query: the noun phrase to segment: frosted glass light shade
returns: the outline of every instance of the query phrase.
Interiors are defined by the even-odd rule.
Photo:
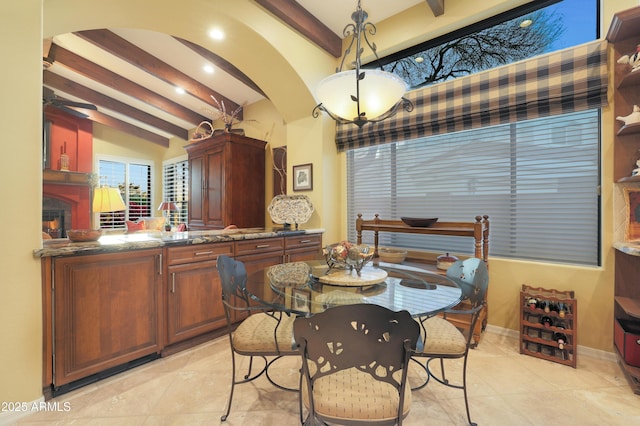
[[[121,195],[117,188],[105,187],[100,187],[95,189],[93,197],[93,212],[109,212],[126,210],[126,207]]]
[[[395,74],[379,70],[360,70],[366,74],[360,82],[360,112],[365,114],[368,119],[373,119],[385,113],[400,101],[406,91],[406,83]],[[350,96],[356,96],[356,70],[349,70],[334,74],[322,80],[317,87],[316,94],[318,99],[326,109],[335,115],[347,120],[352,120],[358,117],[357,103],[352,100]]]

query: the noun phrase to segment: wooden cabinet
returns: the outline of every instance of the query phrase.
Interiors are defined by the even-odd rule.
[[[53,364],[52,381],[54,389],[64,385],[151,354],[159,353],[162,346],[161,329],[161,309],[162,249],[136,251],[57,258],[53,260],[53,279],[50,290],[53,298],[52,323],[53,345]]]
[[[165,288],[165,292],[167,304],[166,321],[166,343],[169,345],[195,337],[222,327],[226,324],[225,316],[221,297],[222,293],[220,280],[216,267],[217,258],[221,255],[233,256],[234,249],[233,242],[227,243],[203,244],[167,248],[166,255],[167,270]]]
[[[321,255],[322,241],[322,234],[307,234],[303,235],[289,236],[284,238],[285,256],[285,262],[294,262],[317,259]]]
[[[613,46],[614,78],[613,103],[614,115],[616,117],[629,115],[633,110],[634,105],[640,105],[640,71],[632,72],[628,64],[617,64],[616,61],[621,57],[635,52],[638,44],[640,44],[640,6],[615,14],[606,38]],[[625,125],[616,119],[614,141],[614,179],[618,182],[640,182],[640,176],[631,177],[631,171],[637,167],[635,163],[640,158],[639,154],[640,146],[640,123]]]
[[[417,234],[468,237],[473,238],[474,256],[488,262],[489,242],[489,224],[488,215],[476,216],[475,222],[437,222],[429,227],[412,227],[399,220],[382,220],[376,214],[373,220],[363,220],[359,213],[356,221],[357,243],[362,244],[362,231],[374,231],[374,239],[375,255],[378,255],[379,232],[393,232]],[[488,306],[485,298],[484,307],[473,331],[474,346],[479,343],[483,331],[487,324]],[[446,319],[462,330],[470,330],[469,315],[448,313]],[[454,309],[469,310],[471,307],[468,301],[463,301]],[[436,271],[435,265],[425,264],[426,267]]]
[[[235,248],[236,260],[243,261],[248,275],[266,267],[285,262],[284,253],[284,237],[274,238],[250,239],[235,242]]]
[[[189,158],[189,183],[190,187],[189,214],[189,229],[219,229],[234,224],[241,228],[263,227],[265,223],[265,148],[266,142],[234,134],[226,133],[186,145]]]
[[[629,65],[616,63],[621,56],[635,52],[640,40],[640,6],[615,14],[606,38],[613,46],[614,79],[613,108],[615,117],[626,116],[631,113],[634,105],[640,105],[640,71],[631,72]],[[637,284],[640,273],[640,251],[637,244],[630,244],[621,239],[614,245],[616,249],[615,255],[614,320],[613,329],[619,320],[640,323],[640,288]],[[614,179],[620,187],[637,187],[640,182],[640,176],[630,176],[640,152],[640,124],[625,125],[616,121],[614,138],[613,157]],[[640,368],[628,364],[616,344],[614,346],[621,366],[634,392],[640,395]],[[615,223],[615,229],[624,229],[625,223]],[[622,188],[618,187],[617,195],[623,193]],[[628,214],[616,216],[628,218]]]
[[[552,289],[535,288],[523,284],[520,296],[520,353],[570,366],[576,368],[577,360],[577,301],[574,297],[574,291],[560,291]]]
[[[219,255],[234,256],[245,263],[248,274],[281,262],[317,258],[321,245],[321,234],[314,234],[185,245],[168,245],[163,248],[132,250],[99,254],[42,258],[43,310],[43,393],[48,398],[99,379],[107,375],[160,356],[175,352],[210,338],[223,330],[226,320],[222,302],[222,290],[216,262]],[[238,321],[242,318],[237,316],[231,320]]]

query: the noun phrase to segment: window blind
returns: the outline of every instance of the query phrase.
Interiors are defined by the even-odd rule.
[[[443,221],[473,221],[475,216],[488,214],[491,223],[490,252],[491,256],[591,265],[599,264],[599,109],[584,111],[469,130],[350,150],[347,154],[349,240],[356,241],[355,218],[361,212],[364,219],[372,219],[376,212],[383,219],[398,219],[402,216],[427,218],[436,217]],[[439,253],[450,252],[473,254],[473,247],[468,238],[443,238],[439,236],[380,233],[380,244],[432,251]],[[363,233],[364,243],[373,244],[373,233]]]
[[[163,164],[163,201],[170,201],[175,203],[179,210],[176,212],[169,212],[171,225],[175,225],[181,223],[187,223],[188,219],[188,189],[189,185],[188,178],[188,160],[184,158],[165,161]]]
[[[148,164],[141,161],[114,160],[98,159],[100,184],[118,188],[127,207],[127,211],[100,213],[100,227],[105,228],[125,228],[125,220],[135,221],[140,218],[154,216],[151,197],[152,173],[152,164]]]

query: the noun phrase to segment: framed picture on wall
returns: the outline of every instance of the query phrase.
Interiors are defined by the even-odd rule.
[[[640,241],[640,189],[636,188],[625,188],[626,215],[627,219],[626,230],[626,241]]]
[[[313,188],[312,163],[306,164],[293,166],[293,191],[301,191],[312,190]]]

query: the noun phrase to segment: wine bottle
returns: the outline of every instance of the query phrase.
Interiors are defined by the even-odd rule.
[[[569,311],[569,305],[563,302],[559,302],[558,305],[558,315],[560,318],[564,318]]]
[[[536,309],[536,308],[538,304],[538,300],[534,297],[530,297],[527,302],[528,304],[530,309]]]
[[[555,332],[557,333],[554,333],[554,339],[558,345],[559,350],[563,350],[568,341],[567,336],[563,333],[559,332]]]
[[[553,326],[553,322],[551,318],[551,317],[545,315],[545,316],[542,317],[540,323],[546,328]]]
[[[545,300],[541,302],[541,307],[544,311],[545,313],[549,313],[550,311],[550,302],[546,300]]]

